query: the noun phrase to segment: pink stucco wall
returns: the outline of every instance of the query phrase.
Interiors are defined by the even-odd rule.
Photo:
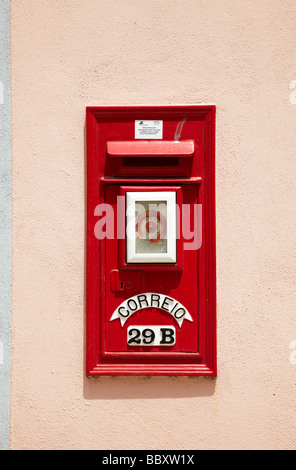
[[[295,78],[295,39],[296,5],[294,0],[197,0],[12,0],[12,101],[13,217],[13,345],[12,356],[11,449],[243,449],[296,448],[296,365],[291,360],[291,342],[296,340],[295,291],[295,188],[296,106],[290,102],[290,82]],[[217,141],[216,174],[217,219],[218,379],[123,377],[91,379],[85,378],[85,285],[85,146],[84,133],[86,105],[182,104],[215,103],[217,107]]]

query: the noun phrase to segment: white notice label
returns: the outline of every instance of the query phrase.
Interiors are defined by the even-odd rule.
[[[163,121],[161,120],[135,120],[135,139],[162,139],[163,137]]]

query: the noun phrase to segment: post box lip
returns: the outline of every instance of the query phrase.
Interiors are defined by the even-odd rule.
[[[182,141],[176,140],[167,141],[161,140],[157,141],[145,140],[140,141],[108,141],[106,146],[107,148],[107,155],[111,157],[123,157],[127,156],[132,157],[138,157],[142,156],[149,157],[149,156],[170,157],[174,156],[181,157],[192,157],[194,154],[194,140],[186,140]]]

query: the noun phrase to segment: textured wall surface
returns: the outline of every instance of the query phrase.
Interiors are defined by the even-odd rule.
[[[295,39],[296,5],[294,0],[224,0],[108,0],[38,0],[12,0],[13,182],[13,344],[11,438],[11,449],[249,449],[293,449],[296,444],[296,366],[290,362],[290,343],[296,339],[295,294],[295,186],[296,106],[290,103],[290,82],[295,78]],[[215,103],[217,107],[217,136],[216,179],[217,184],[218,378],[214,380],[199,378],[103,378],[91,380],[85,377],[84,335],[85,315],[84,290],[85,256],[85,148],[84,133],[86,105],[177,104]]]
[[[0,0],[0,117],[0,300],[0,416],[0,450],[8,449],[9,437],[10,390],[10,360],[11,338],[11,112],[10,89],[10,0]]]

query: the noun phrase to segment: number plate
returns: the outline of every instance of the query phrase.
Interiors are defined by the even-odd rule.
[[[130,326],[127,330],[127,341],[128,345],[133,346],[173,346],[176,341],[176,334],[175,327],[171,326],[148,326]]]

